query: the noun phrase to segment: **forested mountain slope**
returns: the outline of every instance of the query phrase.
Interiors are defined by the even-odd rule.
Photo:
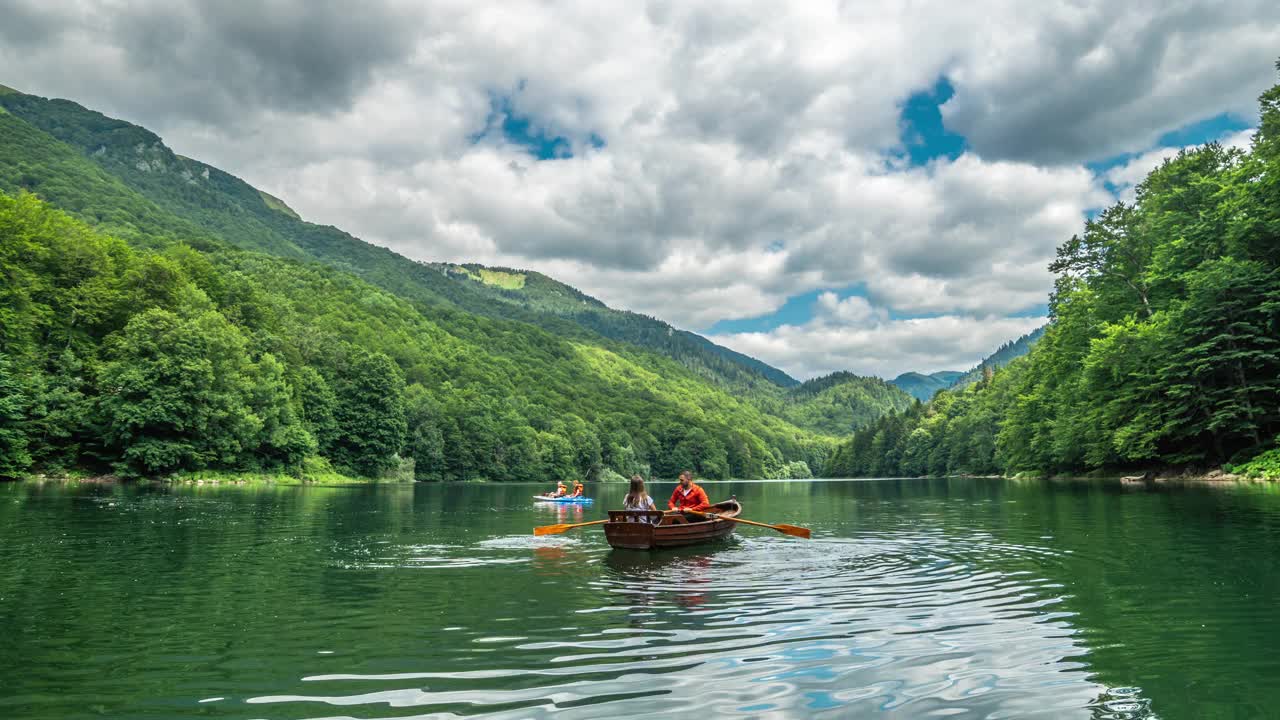
[[[14,92],[0,95],[0,107],[80,152],[90,162],[160,208],[240,248],[261,251],[283,257],[313,259],[353,274],[407,299],[454,306],[476,313],[537,324],[560,335],[601,336],[661,352],[705,377],[738,388],[753,387],[764,382],[788,388],[798,383],[780,370],[652,318],[611,309],[572,288],[535,273],[525,273],[519,285],[500,286],[484,282],[459,282],[481,277],[478,266],[423,264],[364,242],[336,228],[304,222],[281,201],[212,166],[173,153],[154,133],[135,125],[108,117],[66,100],[52,100]],[[38,174],[16,184],[34,189],[44,181]]]
[[[801,467],[821,467],[831,442],[726,391],[733,377],[716,378],[642,345],[611,340],[562,317],[483,297],[440,270],[352,240],[336,243],[360,258],[386,261],[358,271],[311,259],[315,238],[350,238],[331,228],[316,228],[315,236],[273,234],[269,217],[243,209],[255,203],[294,223],[280,201],[244,193],[212,219],[170,210],[183,205],[165,193],[144,194],[87,155],[6,111],[0,110],[0,197],[0,414],[1,476],[79,468],[149,475],[199,469],[319,472],[332,465],[346,473],[374,475],[398,468],[421,479],[540,480],[646,470],[665,476],[686,465],[707,476],[785,476]],[[175,162],[164,175],[194,193],[205,179],[237,185],[206,166],[175,156],[151,156],[145,143],[136,166]],[[763,397],[783,396],[785,389],[754,374]],[[464,305],[487,302],[491,312],[469,312]],[[132,127],[103,131],[135,140]],[[504,318],[509,305],[514,317],[539,316],[538,323]]]
[[[980,380],[987,374],[1006,366],[1015,359],[1029,353],[1031,349],[1044,335],[1046,328],[1042,326],[1031,332],[1003,345],[973,368],[955,379],[950,386],[954,388],[963,388]]]
[[[889,382],[895,386],[903,390],[912,396],[922,401],[927,401],[932,398],[934,394],[950,387],[967,373],[957,371],[940,371],[927,375],[915,372],[903,373]]]
[[[649,352],[621,352],[557,337],[529,324],[498,320],[454,309],[424,308],[328,267],[231,249],[196,250],[180,242],[151,242],[152,249],[134,249],[26,195],[0,199],[0,394],[0,443],[5,446],[2,475],[84,468],[148,475],[198,469],[296,471],[334,466],[347,473],[371,476],[410,466],[418,479],[548,480],[611,471],[672,474],[686,465],[709,477],[781,475],[796,462],[820,466],[828,443],[738,400],[674,362]]]
[[[782,400],[766,407],[774,413],[800,426],[835,436],[842,436],[869,424],[881,416],[906,409],[914,403],[914,399],[902,390],[879,378],[858,376],[847,372],[839,372],[807,381],[789,390]]]
[[[1134,204],[1118,203],[1087,223],[1084,233],[1063,243],[1051,268],[1057,275],[1049,326],[1027,355],[966,388],[939,393],[931,403],[880,419],[842,445],[826,467],[829,475],[907,475],[956,473],[1077,472],[1106,467],[1244,465],[1247,471],[1280,478],[1280,153],[1280,85],[1260,96],[1260,126],[1247,153],[1213,144],[1179,154],[1150,173],[1138,187]]]

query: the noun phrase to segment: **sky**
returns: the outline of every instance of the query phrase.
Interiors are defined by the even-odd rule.
[[[890,377],[905,371],[966,370],[998,346],[1045,323],[1053,253],[1093,212],[1132,195],[1144,174],[1179,148],[1216,140],[1247,147],[1258,95],[1275,82],[1280,42],[1280,4],[1272,0],[1030,3],[1009,0],[865,2],[438,0],[432,2],[287,0],[249,4],[164,0],[0,0],[0,83],[34,94],[66,98],[157,131],[176,152],[216,165],[285,200],[309,221],[334,225],[415,259],[476,262],[541,271],[618,307],[652,315],[807,378],[839,370]]]

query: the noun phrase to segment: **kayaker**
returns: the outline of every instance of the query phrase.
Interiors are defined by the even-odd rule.
[[[702,488],[693,482],[691,471],[686,470],[680,473],[680,484],[675,488],[669,501],[669,509],[679,511],[687,510],[701,512],[709,509],[711,505],[705,492]]]
[[[562,481],[558,481],[557,489],[553,494],[554,497],[564,497],[567,493],[567,488],[566,484]]]
[[[656,505],[653,500],[647,493],[643,478],[639,475],[633,475],[631,480],[628,494],[624,498],[624,511],[657,511]],[[653,522],[657,524],[662,518],[655,516],[651,518],[647,517],[641,519],[642,522]]]
[[[585,485],[579,480],[575,480],[575,488],[572,497],[582,497],[584,493]]]

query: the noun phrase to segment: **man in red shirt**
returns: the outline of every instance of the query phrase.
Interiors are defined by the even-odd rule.
[[[701,487],[693,483],[691,472],[686,470],[680,474],[680,484],[675,488],[669,501],[669,510],[686,510],[702,512],[710,509],[711,505],[705,492]]]

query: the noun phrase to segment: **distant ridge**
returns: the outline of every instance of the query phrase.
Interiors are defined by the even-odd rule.
[[[939,391],[950,387],[967,373],[959,371],[940,371],[927,375],[915,372],[904,373],[893,379],[891,383],[921,401],[928,401]]]
[[[952,388],[963,388],[982,379],[985,370],[989,369],[993,371],[1003,367],[1016,358],[1026,355],[1038,340],[1043,336],[1046,329],[1046,325],[1001,346],[996,352],[985,358],[975,367],[958,378],[953,384]]]
[[[1035,330],[1003,345],[973,368],[966,372],[952,371],[940,371],[928,375],[916,372],[906,372],[893,379],[891,383],[919,400],[927,402],[939,391],[948,389],[965,387],[981,379],[986,369],[995,370],[1005,366],[1014,359],[1027,354],[1035,343],[1042,337],[1047,326],[1043,326]]]

